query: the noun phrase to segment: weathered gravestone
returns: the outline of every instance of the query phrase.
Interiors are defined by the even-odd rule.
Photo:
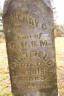
[[[7,50],[9,66],[11,83],[13,96],[58,96],[57,87],[56,67],[55,53],[54,36],[53,16],[52,7],[51,9],[50,1],[48,0],[5,0],[3,16],[3,20],[4,32],[5,33]]]

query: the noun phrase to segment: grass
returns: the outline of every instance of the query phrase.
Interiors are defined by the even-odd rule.
[[[0,43],[0,96],[12,96],[11,91],[10,78],[9,76],[8,63],[6,51],[5,47],[6,49],[6,47],[5,43]]]
[[[0,32],[3,32],[3,30],[0,30]]]
[[[3,31],[4,30],[0,30],[0,43],[6,42],[5,41],[5,37]],[[1,31],[2,31],[2,32],[1,33]]]
[[[59,37],[61,38],[57,37],[55,40],[56,52],[56,61],[57,67],[57,71],[58,85],[58,89],[60,96],[64,96],[64,37]]]

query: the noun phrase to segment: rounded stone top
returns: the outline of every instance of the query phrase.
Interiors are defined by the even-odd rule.
[[[16,2],[17,1],[19,2],[19,0],[15,0],[16,1],[13,0],[9,0],[5,0],[4,5],[3,11],[3,15],[7,13],[8,8],[11,2],[13,3],[13,1]],[[45,6],[49,7],[52,11],[51,3],[50,0],[42,0],[43,4],[44,2]],[[37,3],[39,0],[36,0]],[[29,0],[24,0],[27,1]],[[33,2],[32,0],[31,2]],[[20,2],[21,2],[21,1],[20,0]],[[40,1],[41,1],[41,0],[40,0]]]

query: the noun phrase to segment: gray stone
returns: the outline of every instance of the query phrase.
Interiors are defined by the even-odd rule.
[[[50,0],[5,0],[4,6],[3,17],[3,21],[4,33],[6,38],[6,42],[8,58],[10,74],[11,84],[13,96],[58,96],[57,84],[56,67],[55,49],[54,36],[54,30],[53,17],[53,13],[52,8],[50,2]]]

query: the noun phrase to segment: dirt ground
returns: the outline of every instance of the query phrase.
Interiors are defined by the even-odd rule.
[[[0,43],[0,96],[12,96],[11,91],[11,87],[9,74],[8,67],[8,63],[6,51],[6,47],[5,43]],[[55,40],[56,53],[56,57],[57,69],[57,73],[58,87],[58,91],[60,95],[60,96],[64,96],[64,38],[62,37],[59,38],[58,36]]]

